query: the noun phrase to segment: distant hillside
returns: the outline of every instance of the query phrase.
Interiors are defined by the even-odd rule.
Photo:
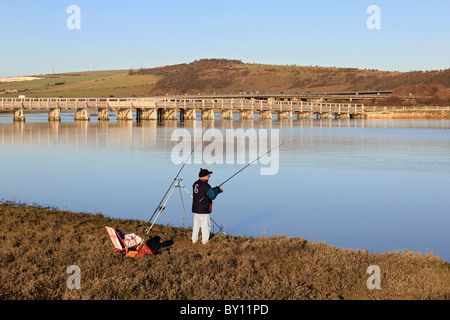
[[[288,66],[253,64],[245,64],[238,60],[214,59],[203,59],[192,63],[175,65],[149,69],[130,70],[130,76],[153,75],[161,77],[150,92],[157,94],[196,94],[200,92],[212,93],[266,92],[272,93],[285,92],[356,90],[394,89],[403,86],[409,86],[421,84],[432,84],[450,87],[450,70],[422,72],[418,71],[404,73],[373,70],[365,70],[350,68],[315,67],[295,66]]]
[[[143,96],[187,94],[191,95],[217,93],[277,93],[349,91],[356,90],[398,89],[398,93],[405,94],[422,92],[424,87],[440,88],[436,90],[431,88],[432,95],[443,101],[450,98],[450,69],[430,71],[395,72],[349,68],[320,67],[306,66],[250,64],[238,60],[216,59],[203,59],[194,62],[147,69],[86,72],[78,72],[55,75],[41,75],[44,79],[23,82],[5,83],[0,83],[0,92],[7,96],[16,96],[20,94],[43,97],[52,96]]]

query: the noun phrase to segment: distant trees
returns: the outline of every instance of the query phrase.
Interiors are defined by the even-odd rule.
[[[192,64],[211,65],[211,66],[218,65],[222,65],[226,64],[227,65],[238,64],[242,64],[244,63],[240,60],[221,59],[213,58],[215,59],[205,59],[195,60]]]

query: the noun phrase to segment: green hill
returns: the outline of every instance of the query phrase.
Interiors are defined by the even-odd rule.
[[[4,97],[24,94],[31,97],[56,97],[60,96],[69,97],[73,96],[84,97],[103,97],[172,95],[187,94],[192,95],[218,93],[241,93],[246,92],[273,93],[318,92],[389,89],[390,90],[407,87],[407,90],[414,90],[418,86],[437,86],[441,89],[440,96],[447,97],[450,85],[450,69],[429,71],[395,72],[349,68],[319,67],[307,66],[251,64],[242,62],[238,60],[216,59],[204,59],[194,62],[148,69],[81,72],[68,74],[40,75],[42,79],[24,82],[2,83],[0,78],[0,91]]]

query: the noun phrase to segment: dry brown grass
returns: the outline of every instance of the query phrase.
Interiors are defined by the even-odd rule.
[[[73,213],[55,209],[9,203],[1,203],[0,208],[1,242],[0,257],[0,299],[117,299],[121,300],[150,299],[196,299],[200,300],[231,299],[269,299],[273,300],[296,299],[449,299],[450,265],[433,255],[425,256],[408,252],[394,252],[375,254],[363,251],[341,249],[321,243],[313,243],[301,238],[280,236],[265,238],[250,238],[215,235],[208,246],[192,245],[189,240],[190,231],[185,229],[156,225],[152,231],[149,245],[156,255],[137,258],[128,258],[111,249],[112,244],[103,226],[118,227],[127,233],[133,232],[142,235],[145,221],[111,219],[100,214]],[[369,290],[365,284],[369,276],[366,272],[368,265],[378,265],[381,269],[381,290]],[[66,271],[69,265],[78,265],[81,271],[81,290],[69,290],[65,284],[69,276]]]

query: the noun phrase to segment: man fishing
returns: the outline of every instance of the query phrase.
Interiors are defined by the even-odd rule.
[[[219,187],[212,188],[208,183],[210,176],[213,172],[201,168],[199,174],[199,178],[193,185],[193,198],[192,211],[194,215],[192,241],[194,244],[198,242],[199,232],[200,228],[202,231],[202,244],[207,244],[209,241],[211,227],[210,224],[210,214],[212,210],[212,201],[216,198],[218,194],[224,191]]]

